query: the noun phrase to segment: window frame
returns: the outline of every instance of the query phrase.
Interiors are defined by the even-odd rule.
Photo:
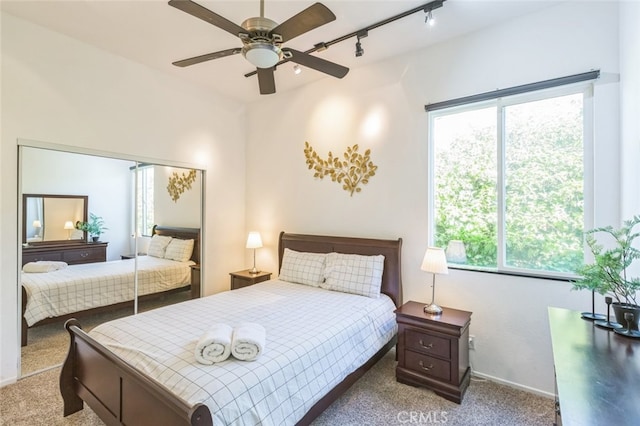
[[[497,204],[496,208],[497,230],[497,264],[495,268],[449,263],[450,268],[511,275],[560,280],[569,280],[577,278],[576,274],[564,272],[539,270],[511,267],[506,265],[505,226],[505,150],[505,107],[568,95],[582,93],[583,105],[583,229],[592,229],[594,222],[594,124],[593,80],[589,80],[549,87],[489,98],[479,100],[475,97],[468,97],[469,101],[457,100],[451,101],[451,106],[440,106],[431,110],[427,105],[428,119],[427,137],[428,175],[427,196],[429,244],[434,244],[436,223],[435,204],[435,147],[434,122],[438,117],[490,107],[496,107],[496,140],[497,157],[496,161],[497,171],[496,190]],[[583,242],[583,251],[586,261],[587,249]],[[536,87],[535,83],[530,87]]]
[[[134,235],[138,236],[151,237],[151,234],[148,235],[143,232],[139,232],[138,228],[146,229],[145,225],[146,221],[143,219],[142,223],[138,223],[137,216],[138,218],[138,198],[140,198],[142,212],[140,212],[140,217],[145,218],[149,204],[146,191],[138,192],[138,183],[143,188],[146,186],[143,181],[146,181],[148,172],[150,169],[154,174],[154,188],[155,186],[155,169],[154,165],[145,163],[140,163],[131,168],[133,177],[132,181],[133,187],[133,205],[135,206],[134,210],[132,227],[134,230]],[[153,222],[150,227],[153,227]]]

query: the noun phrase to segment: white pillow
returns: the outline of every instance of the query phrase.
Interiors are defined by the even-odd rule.
[[[318,287],[324,280],[325,260],[326,254],[320,253],[299,252],[285,248],[279,278],[280,280],[308,285]]]
[[[151,256],[163,258],[164,257],[166,248],[172,239],[172,237],[159,235],[155,234],[151,239],[148,249],[147,254]]]
[[[384,264],[384,255],[369,256],[350,254],[333,253],[326,254],[325,282],[321,286],[322,288],[365,296],[373,298],[378,298],[380,294],[381,283]]]
[[[174,238],[169,243],[166,249],[164,257],[167,259],[173,260],[181,262],[186,262],[190,260],[193,251],[194,243],[194,239],[188,239],[186,240]]]

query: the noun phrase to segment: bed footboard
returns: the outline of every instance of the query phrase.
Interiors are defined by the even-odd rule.
[[[70,318],[64,325],[70,336],[70,345],[68,354],[61,371],[60,380],[60,389],[64,406],[64,417],[83,409],[83,402],[87,403],[100,418],[108,425],[126,424],[135,425],[212,425],[212,417],[208,407],[202,404],[191,406],[162,387],[141,374],[106,349],[82,330],[78,321]]]

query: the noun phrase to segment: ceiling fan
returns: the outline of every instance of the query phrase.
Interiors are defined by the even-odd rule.
[[[252,17],[245,20],[240,26],[190,0],[171,0],[167,3],[172,6],[228,32],[240,38],[243,44],[241,48],[233,48],[172,62],[175,66],[184,67],[241,53],[252,64],[257,68],[259,87],[261,94],[272,94],[276,92],[274,74],[276,65],[282,60],[287,60],[322,72],[338,78],[344,77],[348,72],[348,68],[312,55],[286,47],[282,47],[282,44],[298,36],[332,21],[336,19],[335,15],[325,6],[320,3],[315,3],[284,22],[280,24],[264,17],[264,0],[260,0],[260,17]]]

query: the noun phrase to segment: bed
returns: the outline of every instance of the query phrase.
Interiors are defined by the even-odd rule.
[[[72,265],[54,271],[43,273],[21,273],[22,293],[22,346],[26,346],[28,341],[28,328],[39,325],[95,313],[106,310],[133,305],[134,285],[134,259],[129,259]],[[155,226],[154,235],[174,238],[180,240],[193,240],[193,249],[180,260],[170,259],[154,256],[139,256],[137,261],[138,271],[138,288],[139,300],[161,297],[171,293],[189,290],[192,284],[191,267],[199,263],[199,229]],[[196,291],[191,294],[197,298]]]
[[[395,308],[401,304],[400,254],[402,241],[293,234],[282,232],[279,239],[280,278],[244,288],[178,304],[104,324],[86,335],[76,320],[69,320],[65,325],[70,335],[70,349],[61,371],[60,384],[65,416],[81,410],[85,402],[108,424],[169,425],[249,424],[308,424],[381,358],[396,342]],[[282,281],[285,249],[310,253],[340,253],[370,256],[384,255],[384,264],[379,297],[368,297]],[[199,366],[193,358],[193,346],[206,323],[223,319],[231,323],[243,319],[261,322],[267,330],[267,346],[260,359],[250,363],[228,360],[214,366]],[[273,387],[289,390],[294,399],[275,408],[269,390]],[[258,391],[263,397],[252,395],[256,408],[244,412],[240,398],[247,388]],[[350,326],[340,326],[346,315],[347,322],[363,326],[353,334]],[[349,355],[346,365],[331,373],[341,357]],[[221,313],[215,308],[224,305],[233,306],[229,312]],[[218,388],[215,384],[227,377],[232,379]],[[170,364],[158,364],[166,358],[174,358]],[[285,383],[278,382],[278,374],[289,381]],[[241,390],[234,390],[240,381]],[[298,335],[294,327],[302,330]]]

